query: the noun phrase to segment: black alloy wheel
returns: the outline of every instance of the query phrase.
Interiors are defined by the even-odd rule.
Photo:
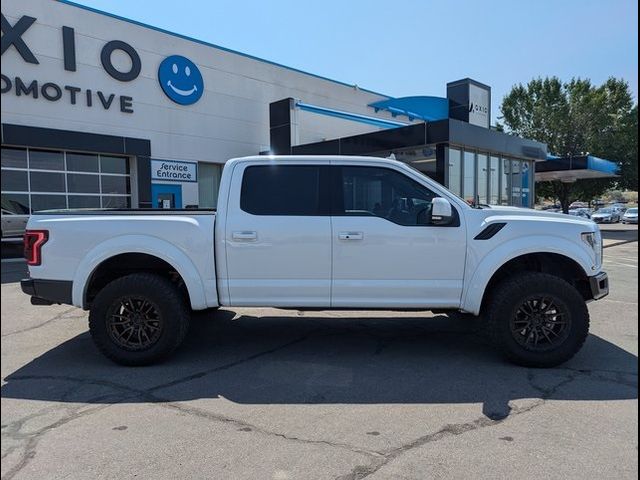
[[[183,342],[188,330],[191,314],[187,297],[170,279],[153,273],[142,272],[130,274],[113,280],[100,290],[93,300],[89,317],[89,327],[92,338],[99,350],[108,358],[119,364],[133,366],[150,365],[164,360]]]
[[[518,344],[529,351],[542,352],[552,349],[564,342],[568,336],[571,325],[571,317],[567,314],[566,307],[560,302],[548,296],[530,296],[517,309],[510,321],[511,333]]]
[[[511,275],[493,287],[482,313],[487,322],[487,331],[492,342],[507,358],[516,364],[529,367],[546,368],[559,365],[569,360],[581,349],[588,335],[589,329],[589,314],[585,300],[576,287],[562,278],[545,273],[525,271]]]
[[[138,351],[148,349],[158,341],[162,333],[163,323],[159,308],[154,302],[147,298],[139,296],[125,296],[113,303],[106,317],[107,327],[111,340],[123,348],[130,351]]]

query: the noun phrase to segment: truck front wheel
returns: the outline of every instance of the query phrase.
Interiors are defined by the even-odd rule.
[[[552,367],[566,362],[578,352],[586,340],[589,329],[589,314],[584,300],[579,292],[568,282],[558,277],[542,273],[526,272],[504,280],[491,293],[486,311],[490,336],[498,348],[514,363],[529,367]]]
[[[89,327],[92,338],[97,347],[106,357],[119,364],[133,366],[147,365],[161,361],[173,352],[183,341],[188,330],[190,313],[183,296],[175,286],[167,279],[151,273],[136,273],[119,278],[106,285],[94,299],[89,316]]]

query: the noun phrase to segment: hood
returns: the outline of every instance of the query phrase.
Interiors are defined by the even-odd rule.
[[[474,209],[473,211],[484,217],[486,221],[498,221],[502,219],[507,220],[514,219],[533,220],[568,223],[588,227],[593,230],[595,224],[590,220],[584,217],[552,212],[536,210],[527,208],[504,206],[492,206],[486,207],[484,205],[482,209]]]
[[[592,217],[596,216],[597,217],[608,217],[613,215],[613,213],[608,213],[604,212],[604,213],[597,212],[593,214],[592,213]]]

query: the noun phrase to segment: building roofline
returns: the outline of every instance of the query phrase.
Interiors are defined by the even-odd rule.
[[[447,83],[447,87],[455,86],[468,83],[475,85],[482,88],[489,89],[490,91],[491,87],[488,85],[473,79],[467,77],[462,79],[453,81]]]
[[[235,54],[240,56],[285,69],[344,86],[352,88],[356,88],[362,91],[388,98],[393,98],[388,95],[368,89],[362,88],[355,84],[351,84],[312,73],[255,56],[241,52],[175,32],[174,32],[139,21],[118,15],[114,14],[85,5],[80,4],[70,0],[56,0],[57,2],[109,17],[169,35],[223,51],[227,53]]]

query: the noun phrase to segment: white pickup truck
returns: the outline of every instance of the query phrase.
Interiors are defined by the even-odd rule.
[[[126,365],[145,365],[164,359],[181,344],[189,327],[190,311],[224,307],[277,307],[303,309],[414,309],[481,315],[496,346],[511,360],[524,366],[549,367],[565,362],[581,348],[589,332],[589,314],[585,303],[608,294],[608,278],[602,268],[602,238],[595,223],[578,218],[511,207],[470,206],[440,185],[404,163],[384,158],[326,156],[261,157],[234,158],[224,165],[217,210],[89,210],[39,212],[29,219],[24,248],[31,277],[22,281],[22,288],[34,304],[66,303],[90,310],[89,329],[98,348],[111,360]]]

